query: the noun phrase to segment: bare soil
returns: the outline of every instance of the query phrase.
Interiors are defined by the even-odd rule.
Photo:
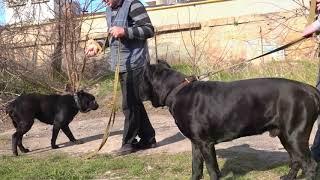
[[[93,111],[86,114],[78,114],[70,125],[71,130],[76,138],[85,142],[77,145],[70,142],[61,131],[56,142],[61,148],[52,150],[50,146],[50,142],[52,130],[52,126],[36,121],[32,128],[24,137],[23,142],[24,146],[32,150],[28,154],[37,156],[49,152],[60,152],[67,153],[74,156],[80,156],[91,152],[97,149],[101,142],[104,131],[108,120],[109,113],[103,105],[97,111]],[[157,147],[152,149],[136,152],[141,155],[159,153],[176,153],[180,152],[191,151],[191,146],[190,141],[183,136],[175,124],[172,117],[166,109],[154,109],[147,102],[145,105],[149,115],[152,124],[156,131]],[[276,162],[288,161],[288,156],[278,139],[270,137],[268,132],[260,135],[241,138],[228,142],[218,144],[216,147],[218,154],[223,154],[223,149],[228,149],[228,151],[251,153],[256,154],[263,159],[270,161],[270,159]],[[105,145],[99,153],[104,154],[109,153],[121,147],[124,115],[119,111],[117,114],[116,119],[109,138]],[[2,132],[0,132],[0,155],[11,155],[11,136],[14,131],[7,118],[4,122],[0,123]],[[310,137],[310,145],[312,144],[315,134],[315,126]]]

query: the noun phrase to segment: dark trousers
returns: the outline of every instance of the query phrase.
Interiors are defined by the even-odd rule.
[[[320,117],[319,115],[317,121],[318,127],[318,129],[317,129],[313,144],[311,148],[311,151],[314,158],[318,161],[320,160],[320,129],[319,131],[320,123]],[[320,66],[319,64],[318,76],[317,81],[316,87],[320,92]]]
[[[150,122],[144,106],[139,97],[139,88],[142,78],[143,68],[137,69],[122,73],[120,73],[120,82],[122,94],[122,108],[125,118],[122,145],[126,144],[130,144],[134,142],[137,135],[141,138],[140,142],[141,141],[148,143],[149,142],[155,141],[155,132]]]

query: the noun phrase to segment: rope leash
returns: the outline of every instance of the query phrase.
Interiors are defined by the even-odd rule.
[[[113,96],[111,113],[109,118],[107,126],[104,132],[103,138],[100,145],[99,146],[95,151],[85,157],[85,159],[89,159],[97,155],[97,154],[102,148],[106,143],[108,138],[110,135],[110,131],[114,124],[117,108],[118,89],[119,76],[120,68],[120,39],[118,39],[119,43],[118,49],[117,52],[118,54],[116,67],[115,72],[115,76],[113,84]]]
[[[263,54],[245,61],[235,64],[229,67],[220,69],[216,71],[207,73],[203,75],[198,76],[198,80],[201,80],[205,78],[218,73],[235,67],[248,62],[252,61],[256,59],[267,55],[273,53],[287,48],[305,39],[312,37],[312,34],[309,34],[311,35],[301,37],[275,49]],[[311,0],[310,3],[311,1],[309,12],[309,14],[306,26],[310,25],[316,18],[319,13],[319,11],[316,10],[316,0]],[[317,13],[315,12],[317,11]]]
[[[198,79],[201,80],[205,78],[218,73],[226,70],[231,69],[240,65],[250,62],[254,60],[265,56],[273,53],[287,48],[293,45],[310,37],[312,35],[305,37],[304,36],[290,42],[284,45],[272,50],[268,52],[255,57],[241,62],[233,65],[226,68],[222,68],[216,71],[211,72],[198,76]]]

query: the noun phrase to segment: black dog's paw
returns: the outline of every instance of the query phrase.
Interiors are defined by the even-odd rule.
[[[18,156],[18,152],[16,151],[14,151],[13,154],[14,156]]]
[[[192,175],[192,176],[191,180],[197,180],[204,179],[203,174],[199,175]]]
[[[220,179],[222,176],[222,175],[221,171],[217,171],[217,175]]]
[[[78,144],[83,144],[85,142],[81,140],[76,140],[74,141],[73,142],[73,143]]]
[[[52,149],[58,149],[60,147],[57,145],[51,145]]]
[[[30,152],[30,150],[28,149],[21,149],[21,152],[26,153]]]

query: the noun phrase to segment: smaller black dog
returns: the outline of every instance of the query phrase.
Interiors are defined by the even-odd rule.
[[[39,120],[44,123],[53,125],[51,144],[52,149],[60,148],[56,144],[56,139],[61,128],[62,130],[71,141],[78,144],[83,142],[75,139],[69,127],[69,123],[73,120],[74,117],[79,111],[85,113],[91,110],[96,110],[99,106],[95,100],[94,96],[81,90],[73,95],[56,95],[28,94],[22,95],[18,97],[13,101],[8,104],[6,108],[6,112],[11,118],[16,131],[12,136],[12,150],[14,155],[18,155],[17,145],[21,151],[25,153],[30,152],[22,144],[22,139],[24,134],[28,132],[31,128],[34,122],[35,118]]]

